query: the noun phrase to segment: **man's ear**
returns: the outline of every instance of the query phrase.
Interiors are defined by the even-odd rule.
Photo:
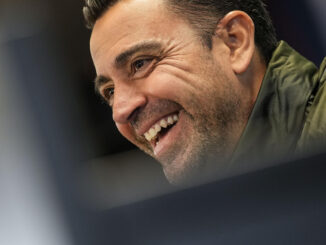
[[[249,66],[254,54],[255,48],[255,29],[253,21],[249,15],[242,11],[234,11],[230,12],[222,18],[217,26],[216,34],[225,44],[229,48],[230,52],[230,56],[229,56],[232,69],[237,74],[241,74],[245,72]]]

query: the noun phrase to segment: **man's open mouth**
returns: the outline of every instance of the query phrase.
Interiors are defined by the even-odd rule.
[[[177,113],[170,115],[162,119],[152,126],[144,135],[147,141],[151,142],[155,146],[156,144],[159,140],[162,137],[176,124],[179,119],[178,113]]]

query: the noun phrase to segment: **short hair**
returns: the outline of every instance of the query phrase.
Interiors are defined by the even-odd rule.
[[[228,13],[234,10],[240,10],[246,12],[253,20],[255,27],[255,42],[266,63],[268,63],[277,45],[277,40],[275,30],[265,4],[263,0],[165,0],[167,4],[168,9],[178,15],[186,19],[199,35],[204,44],[210,48],[212,47],[212,38],[215,33],[216,27],[219,21]],[[99,18],[112,6],[120,0],[85,0],[86,5],[83,9],[83,12],[87,27],[91,29]]]

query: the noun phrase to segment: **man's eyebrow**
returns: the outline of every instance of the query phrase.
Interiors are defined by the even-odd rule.
[[[141,51],[155,51],[161,49],[162,46],[161,43],[160,43],[156,41],[143,41],[143,42],[136,44],[128,49],[124,51],[115,58],[115,63],[116,67],[123,67],[134,54]]]
[[[100,92],[99,89],[101,86],[109,81],[110,81],[110,79],[101,75],[97,76],[96,76],[95,80],[94,78],[95,91],[98,93]]]

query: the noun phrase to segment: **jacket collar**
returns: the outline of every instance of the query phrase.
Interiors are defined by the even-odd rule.
[[[296,143],[302,131],[308,101],[317,82],[316,81],[317,68],[314,64],[303,57],[293,49],[285,42],[281,41],[275,51],[268,65],[258,96],[246,127],[234,152],[230,165],[230,169],[236,169],[241,172],[256,169],[271,164],[277,160],[285,160],[290,157],[296,147]]]

